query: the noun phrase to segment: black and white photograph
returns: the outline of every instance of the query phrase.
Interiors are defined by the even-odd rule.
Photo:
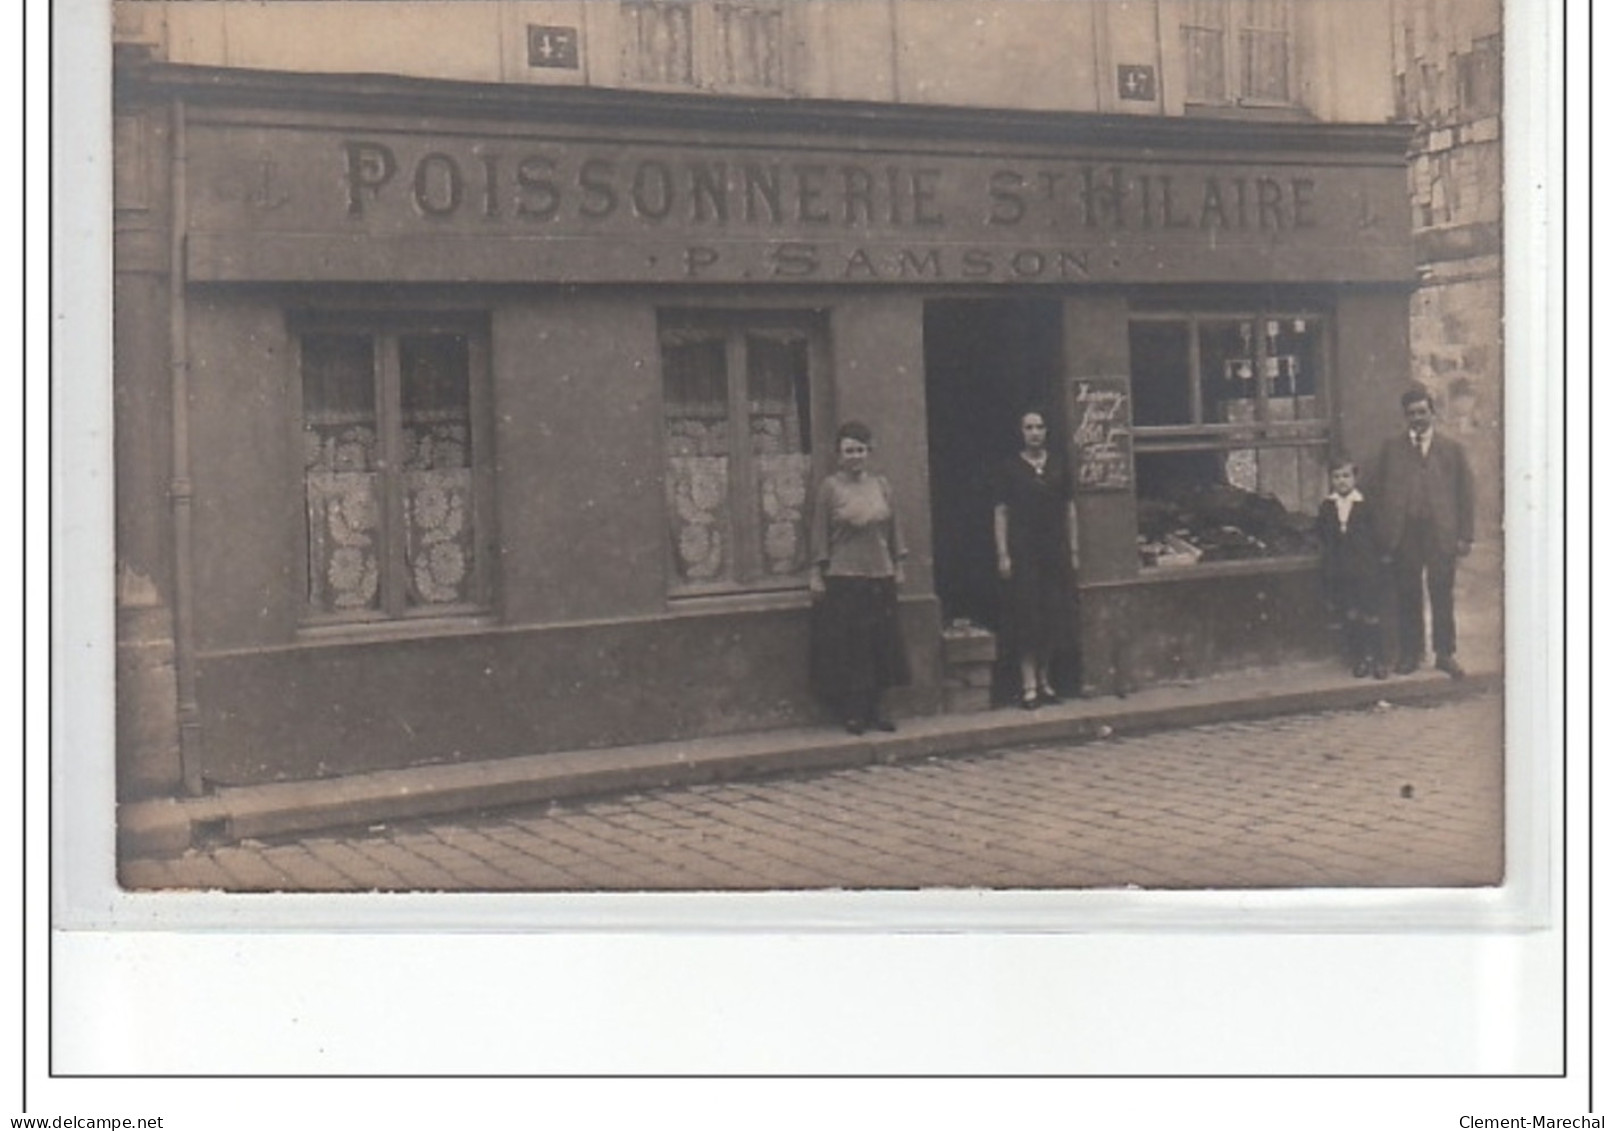
[[[246,892],[1485,887],[1504,881],[1502,23],[1501,0],[945,0],[204,3],[130,0],[112,5],[118,876],[124,889]]]

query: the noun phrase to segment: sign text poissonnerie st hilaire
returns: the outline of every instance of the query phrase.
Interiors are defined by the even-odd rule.
[[[1278,232],[1319,226],[1318,178],[1309,175],[1245,172],[1178,172],[1109,164],[1019,164],[972,170],[970,180],[985,181],[966,215],[950,214],[947,203],[958,170],[945,165],[845,160],[578,155],[560,149],[524,152],[482,147],[466,155],[439,148],[410,154],[378,140],[345,139],[341,144],[346,214],[357,219],[381,207],[406,205],[422,218],[449,217],[466,210],[484,218],[540,223],[563,219],[600,222],[621,215],[642,222],[745,227],[794,225],[874,229],[945,228],[955,221],[1003,228],[1027,225],[1086,230]]]
[[[1170,160],[1046,152],[1002,154],[773,144],[745,146],[392,130],[366,134],[329,127],[254,129],[237,123],[198,123],[188,134],[188,231],[201,236],[191,255],[199,277],[380,278],[390,269],[416,277],[460,277],[645,281],[1052,282],[1286,278],[1399,278],[1408,271],[1405,189],[1400,170],[1275,158]]]

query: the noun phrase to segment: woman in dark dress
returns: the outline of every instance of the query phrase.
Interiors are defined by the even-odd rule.
[[[888,687],[907,685],[910,675],[898,614],[897,590],[903,579],[904,545],[899,531],[892,490],[887,479],[866,469],[873,439],[869,427],[853,420],[839,427],[836,442],[838,469],[821,483],[816,498],[812,531],[813,563],[809,586],[814,598],[810,667],[813,688],[839,714],[848,733],[860,734],[869,729],[893,731],[896,725],[880,711],[880,698]]]
[[[1019,668],[1022,707],[1029,710],[1059,700],[1048,673],[1055,652],[1073,642],[1075,615],[1075,574],[1078,564],[1078,532],[1070,481],[1064,461],[1049,450],[1046,415],[1034,409],[1020,415],[1022,450],[1003,465],[995,485],[994,528],[998,575],[1003,580],[1000,637]]]

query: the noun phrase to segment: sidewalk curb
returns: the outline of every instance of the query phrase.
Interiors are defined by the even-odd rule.
[[[224,788],[209,796],[123,803],[119,808],[119,848],[122,858],[176,856],[196,844],[293,834],[534,803],[785,773],[855,767],[1058,741],[1091,741],[1117,735],[1319,711],[1446,701],[1486,692],[1502,685],[1496,673],[1480,673],[1460,682],[1432,672],[1385,682],[1343,681],[1336,675],[1315,686],[1270,692],[1240,686],[1240,695],[1215,695],[1228,686],[1149,688],[1126,700],[1078,700],[1029,713],[1004,710],[906,720],[898,733],[856,737],[828,729],[774,731],[632,747],[510,757],[462,764],[429,766],[324,779]]]

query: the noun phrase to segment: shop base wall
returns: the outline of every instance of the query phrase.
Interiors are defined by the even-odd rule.
[[[177,686],[171,623],[166,610],[158,608],[123,608],[117,614],[118,639],[115,651],[115,731],[118,754],[117,789],[119,800],[133,800],[172,793],[181,786],[182,774],[178,737]]]
[[[778,611],[704,615],[454,636],[339,644],[205,656],[200,670],[206,779],[214,785],[236,785],[724,734],[830,722],[807,689],[809,609],[800,607]],[[933,598],[904,601],[903,615],[914,673],[914,685],[887,698],[894,715],[928,715],[940,709],[939,613]]]
[[[1085,694],[1107,694],[1168,681],[1200,678],[1220,672],[1276,665],[1329,656],[1334,645],[1328,629],[1321,584],[1316,567],[1309,564],[1295,569],[1246,575],[1185,576],[1085,587],[1081,594],[1082,685]]]

